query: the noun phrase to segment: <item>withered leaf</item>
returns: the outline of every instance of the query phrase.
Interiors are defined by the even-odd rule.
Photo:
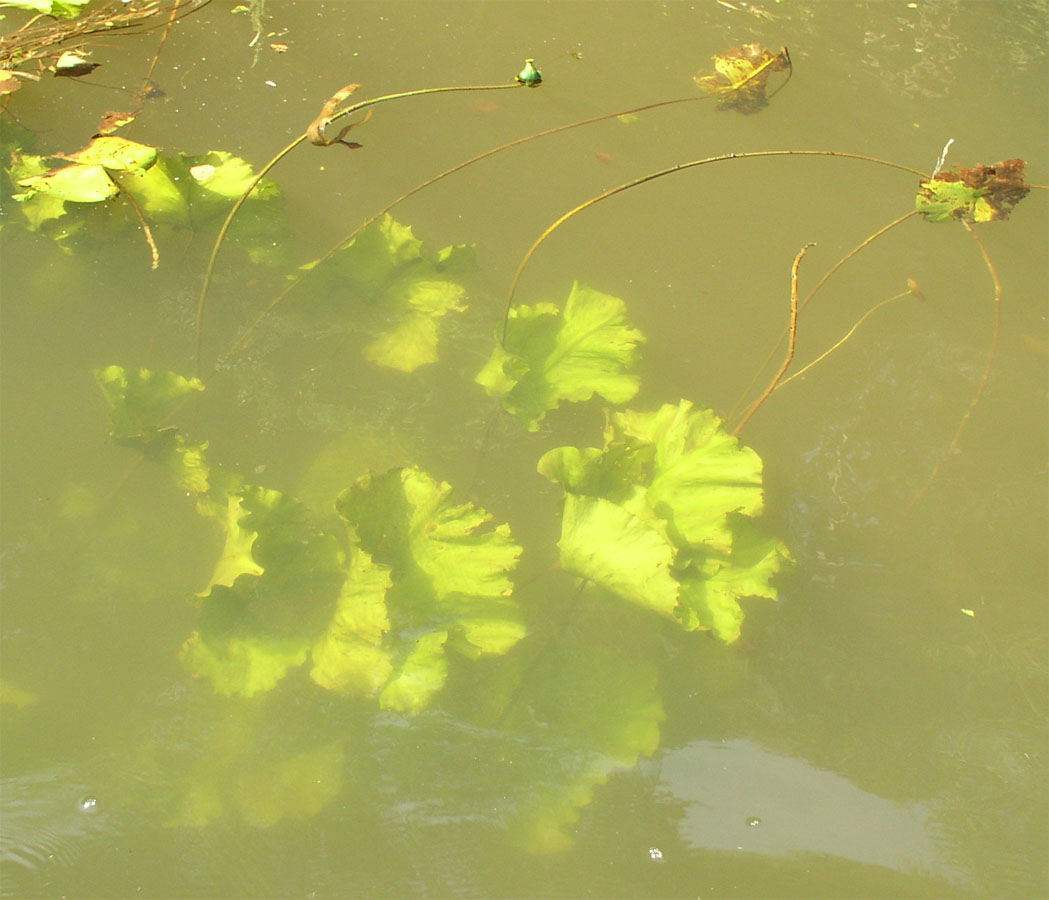
[[[1023,180],[1024,160],[1016,158],[989,165],[979,164],[969,167],[954,166],[936,173],[935,177],[921,183],[916,199],[916,207],[928,221],[940,222],[958,219],[973,223],[979,223],[1007,218],[1017,203],[1025,197],[1030,190]]]
[[[787,48],[783,47],[775,54],[757,43],[748,43],[714,55],[715,74],[694,76],[695,82],[704,93],[716,98],[720,109],[733,109],[745,113],[753,113],[767,105],[768,100],[766,92],[769,74],[774,71],[791,70],[791,61]]]

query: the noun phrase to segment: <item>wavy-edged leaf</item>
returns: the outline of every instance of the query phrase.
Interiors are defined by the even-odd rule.
[[[597,583],[627,601],[652,610],[690,630],[709,630],[726,643],[738,639],[743,616],[738,600],[748,595],[777,599],[769,580],[791,560],[784,544],[760,534],[751,523],[763,509],[761,458],[726,432],[715,414],[684,401],[652,412],[625,411],[612,415],[606,428],[604,450],[561,447],[546,453],[537,466],[540,473],[563,486],[566,492],[560,544],[562,567]]]
[[[115,364],[95,371],[95,376],[111,408],[111,434],[117,438],[139,435],[149,426],[157,426],[167,418],[184,398],[195,392],[204,391],[204,385],[196,378],[186,378],[171,372],[156,372],[146,369],[126,369]]]
[[[319,291],[326,296],[328,305],[347,303],[355,313],[369,320],[368,328],[374,336],[364,349],[365,357],[376,364],[406,372],[437,361],[441,319],[450,313],[466,310],[466,289],[454,279],[475,267],[473,246],[462,245],[446,247],[434,254],[424,254],[422,242],[415,237],[410,227],[399,223],[388,214],[368,226],[348,244],[329,257],[304,265],[302,269],[311,273]]]
[[[668,404],[653,412],[624,411],[615,415],[611,426],[610,443],[623,442],[632,447],[651,447],[653,452],[651,479],[647,487],[647,503],[679,536],[678,543],[695,548],[703,547],[724,552],[731,548],[732,538],[726,519],[731,512],[754,517],[763,511],[762,462],[757,453],[724,430],[720,419],[708,410],[696,410],[684,400],[676,407]]]
[[[337,602],[335,614],[328,628],[313,646],[311,677],[321,687],[353,697],[369,696],[377,692],[388,680],[393,670],[393,651],[383,643],[391,626],[386,606],[386,595],[392,584],[388,567],[374,562],[366,551],[358,549],[354,554]]]
[[[475,380],[492,396],[500,399],[505,409],[523,420],[530,431],[535,431],[547,412],[558,407],[562,401],[583,402],[598,394],[611,404],[624,403],[636,395],[639,385],[638,376],[630,371],[636,364],[643,335],[627,323],[623,301],[575,282],[565,304],[563,315],[554,304],[542,303],[532,306],[517,306],[510,310],[505,341],[499,344]]]
[[[287,673],[289,669],[302,665],[308,656],[309,642],[306,637],[253,633],[216,636],[209,640],[198,630],[193,633],[183,646],[179,657],[192,677],[206,679],[220,695],[249,697],[272,689]],[[212,604],[227,600],[240,607],[240,598],[235,598],[230,588],[215,588],[211,595]]]
[[[443,684],[447,673],[446,650],[451,649],[468,658],[504,654],[526,634],[509,576],[521,552],[505,523],[491,528],[491,516],[471,504],[450,505],[451,485],[437,482],[417,468],[410,467],[362,477],[338,498],[336,507],[356,535],[363,552],[357,574],[351,570],[335,620],[317,651],[320,655],[315,681],[354,693],[381,688],[380,703],[386,708],[415,712],[424,707]],[[389,591],[383,580],[389,571]]]
[[[318,529],[305,506],[278,491],[248,485],[229,496],[220,520],[226,533],[225,544],[208,587],[202,593],[198,630],[183,650],[182,659],[193,676],[207,678],[219,693],[246,696],[272,688],[290,669],[304,663],[312,646],[331,620],[345,576],[345,552],[336,536]]]

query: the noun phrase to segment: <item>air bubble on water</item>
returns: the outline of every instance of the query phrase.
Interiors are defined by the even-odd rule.
[[[77,805],[79,810],[83,813],[88,814],[96,814],[99,810],[99,803],[98,799],[92,796],[88,796],[79,800]]]

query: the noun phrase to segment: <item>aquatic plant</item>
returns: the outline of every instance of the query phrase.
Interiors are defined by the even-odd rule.
[[[777,600],[777,578],[794,564],[788,546],[764,527],[763,460],[737,436],[770,396],[789,382],[800,312],[833,273],[890,228],[917,216],[971,225],[1005,217],[1026,192],[1021,160],[930,174],[863,154],[817,149],[748,151],[695,159],[631,179],[572,208],[544,230],[529,248],[513,277],[493,349],[473,381],[526,433],[557,427],[555,409],[602,400],[605,426],[591,446],[559,445],[536,459],[536,476],[560,486],[558,562],[536,576],[521,578],[519,560],[551,549],[519,543],[513,529],[416,461],[366,472],[347,465],[340,484],[322,504],[264,484],[215,457],[208,441],[192,433],[184,408],[206,388],[199,372],[206,303],[225,237],[239,240],[254,262],[284,262],[266,252],[282,223],[279,188],[265,176],[300,144],[359,150],[346,136],[383,103],[437,93],[536,87],[543,78],[531,58],[510,83],[404,90],[345,105],[361,86],[349,83],[331,96],[303,132],[259,169],[223,151],[187,157],[104,134],[70,155],[38,156],[12,144],[5,171],[28,228],[46,233],[85,206],[110,210],[127,203],[146,233],[156,265],[159,253],[153,226],[215,235],[196,306],[191,374],[110,365],[94,372],[110,408],[111,439],[167,469],[211,531],[214,555],[210,576],[191,599],[197,616],[177,655],[187,675],[236,711],[207,761],[186,774],[168,803],[170,824],[204,827],[232,810],[254,828],[314,815],[338,795],[351,744],[381,730],[384,714],[421,730],[446,713],[475,729],[468,737],[490,749],[505,802],[504,824],[515,842],[533,852],[557,851],[571,844],[570,828],[601,783],[658,748],[665,714],[659,688],[659,640],[709,634],[724,651],[744,633],[748,600]],[[630,303],[575,280],[563,302],[515,303],[524,272],[542,244],[577,214],[628,190],[701,167],[774,157],[820,157],[895,169],[921,178],[915,208],[868,237],[799,298],[801,250],[791,266],[787,354],[768,386],[731,427],[694,397],[634,409],[644,335],[630,320]],[[562,131],[682,102],[711,98],[721,112],[755,113],[770,101],[769,75],[793,72],[789,54],[747,44],[715,56],[714,73],[696,76],[700,94],[609,113],[528,135],[472,157],[427,180],[363,221],[329,250],[289,272],[287,285],[233,338],[226,360],[251,346],[257,326],[302,283],[297,311],[354,332],[366,361],[407,374],[441,361],[445,326],[468,308],[467,274],[477,264],[471,244],[431,251],[389,211],[403,199],[486,157]],[[303,702],[354,710],[358,732],[316,735],[268,760],[250,757],[264,702],[286,690]],[[556,584],[571,595],[560,621],[544,620],[529,602],[535,584]],[[984,378],[955,436],[954,447],[986,383],[994,353],[993,341]],[[995,284],[996,324],[1002,289],[982,243],[978,244]],[[848,340],[880,303],[802,373]],[[921,293],[914,283],[890,300]]]

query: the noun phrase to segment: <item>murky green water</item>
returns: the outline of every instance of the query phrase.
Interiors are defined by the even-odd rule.
[[[1046,190],[1033,189],[1008,220],[975,227],[1001,282],[1001,327],[989,382],[956,447],[944,460],[984,373],[995,322],[995,288],[979,247],[961,225],[905,220],[844,265],[800,314],[794,372],[839,340],[869,308],[916,282],[921,291],[875,312],[837,353],[769,398],[740,435],[764,460],[765,532],[786,542],[796,566],[774,578],[780,599],[745,598],[741,639],[726,646],[556,570],[563,490],[535,472],[538,459],[556,446],[602,447],[602,402],[564,403],[529,432],[473,382],[491,352],[515,268],[540,232],[575,204],[644,174],[712,155],[781,149],[842,150],[931,172],[947,139],[957,165],[1024,157],[1030,184],[1049,182],[1045,6],[1038,2],[496,3],[268,3],[256,52],[250,18],[218,0],[175,25],[152,77],[163,91],[123,133],[166,153],[226,150],[258,167],[305,129],[334,90],[357,80],[357,99],[435,85],[510,82],[528,56],[543,69],[542,88],[410,98],[374,107],[374,118],[347,136],[363,148],[300,146],[269,174],[284,191],[279,265],[254,265],[234,243],[222,250],[207,301],[199,374],[206,387],[170,419],[192,443],[205,440],[211,468],[301,498],[331,520],[329,499],[364,473],[415,465],[509,526],[523,554],[511,575],[527,635],[503,655],[448,654],[447,683],[414,714],[323,688],[302,658],[249,698],[215,690],[252,681],[248,668],[191,679],[184,646],[210,608],[201,599],[223,548],[222,529],[166,471],[109,440],[109,408],[91,372],[109,365],[193,374],[194,314],[213,235],[158,225],[159,269],[132,221],[68,252],[20,226],[21,210],[5,197],[3,241],[3,560],[2,895],[13,897],[1034,897],[1047,895],[1047,617]],[[692,168],[617,195],[570,220],[543,245],[523,274],[515,302],[563,304],[575,280],[624,301],[628,321],[645,335],[634,410],[687,400],[727,418],[787,323],[794,254],[814,241],[798,272],[801,296],[863,239],[913,208],[918,176],[856,160],[818,157],[744,158]],[[286,277],[411,187],[490,147],[573,121],[693,94],[714,53],[750,42],[789,47],[794,75],[763,110],[746,116],[705,101],[673,105],[527,142],[448,177],[395,208],[429,252],[475,242],[478,267],[458,277],[468,307],[442,318],[438,361],[407,373],[373,364],[361,352],[384,326],[324,307],[338,289],[305,282],[232,354],[230,344],[284,286]],[[7,107],[45,154],[84,147],[104,111],[127,109],[157,47],[158,31],[100,41],[90,77],[24,82]],[[262,598],[272,634],[313,634],[302,571]]]

